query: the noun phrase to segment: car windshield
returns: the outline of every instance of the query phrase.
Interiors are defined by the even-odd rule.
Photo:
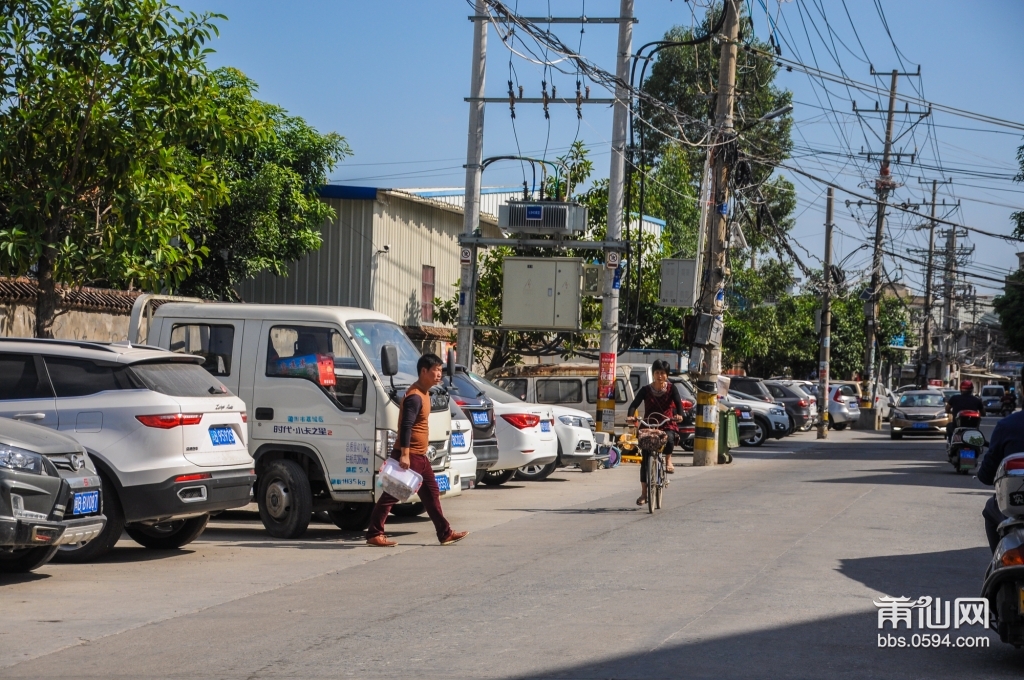
[[[231,394],[224,385],[200,365],[180,362],[151,363],[133,364],[130,369],[149,390],[175,397],[220,397]]]
[[[981,396],[986,397],[999,397],[1003,396],[1004,392],[1004,388],[1001,386],[987,386],[982,388],[981,392]]]
[[[395,346],[398,354],[398,373],[393,377],[396,385],[409,386],[418,379],[416,367],[420,354],[401,328],[392,322],[378,321],[354,321],[347,324],[354,338],[357,349],[362,353],[369,364],[383,377],[381,362],[381,348],[387,344]]]
[[[483,395],[482,391],[465,373],[457,372],[451,382],[452,393],[462,397],[473,398],[479,397]]]
[[[474,385],[489,398],[494,401],[500,403],[513,403],[525,401],[511,394],[488,380],[474,373],[470,372],[468,374]]]
[[[898,405],[902,407],[914,408],[915,407],[938,407],[944,405],[944,399],[941,393],[933,393],[931,394],[905,394],[900,397]]]

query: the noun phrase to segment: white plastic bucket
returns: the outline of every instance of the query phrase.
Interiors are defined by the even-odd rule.
[[[421,486],[423,479],[420,474],[411,469],[402,469],[398,461],[389,457],[382,466],[379,472],[379,479],[383,490],[401,502],[405,502],[415,494]]]

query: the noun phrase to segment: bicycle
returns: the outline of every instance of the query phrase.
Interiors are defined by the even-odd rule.
[[[668,484],[665,461],[663,451],[668,439],[668,433],[660,428],[672,420],[658,412],[644,418],[636,418],[637,444],[641,451],[648,454],[647,479],[647,503],[649,514],[653,514],[655,509],[661,509],[664,489]]]

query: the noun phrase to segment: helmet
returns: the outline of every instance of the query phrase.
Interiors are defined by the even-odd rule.
[[[960,391],[973,391],[973,383],[969,380],[963,380],[960,384]]]

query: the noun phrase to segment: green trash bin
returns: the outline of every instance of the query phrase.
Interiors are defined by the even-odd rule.
[[[728,451],[739,446],[737,419],[734,411],[730,409],[720,414],[718,445],[719,463],[726,463],[731,462],[731,456]]]

